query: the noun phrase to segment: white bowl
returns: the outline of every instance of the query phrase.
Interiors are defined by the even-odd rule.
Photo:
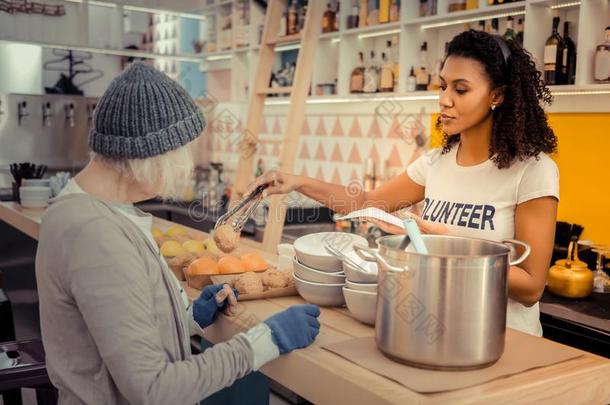
[[[21,186],[29,186],[46,187],[50,187],[50,179],[22,179],[21,184]]]
[[[321,306],[341,306],[345,304],[344,295],[342,289],[345,284],[328,284],[316,283],[303,280],[294,274],[293,275],[296,288],[300,296],[307,302]]]
[[[22,197],[20,203],[22,207],[27,208],[46,208],[48,205],[48,199],[40,200],[42,199],[24,199]]]
[[[354,282],[373,283],[377,283],[378,271],[377,262],[370,262],[363,259],[354,251],[345,254],[354,262],[367,271],[367,273],[351,265],[348,261],[344,260],[342,264],[343,271],[346,273],[347,279]]]
[[[47,199],[51,197],[51,187],[35,186],[22,186],[19,188],[20,198],[23,199],[39,199],[37,200]]]
[[[347,280],[346,281],[346,287],[353,290],[365,291],[368,292],[377,293],[378,284],[376,283],[362,283],[354,282]]]
[[[347,286],[342,289],[347,307],[353,317],[362,322],[369,325],[374,325],[376,316],[376,306],[377,294],[369,292],[350,289]]]
[[[299,262],[294,258],[293,265],[295,275],[303,280],[317,283],[330,284],[345,284],[345,275],[343,272],[331,273],[319,271],[311,268]]]
[[[342,271],[342,262],[326,250],[325,246],[327,242],[345,254],[353,251],[353,244],[359,244],[368,245],[367,240],[361,236],[353,234],[341,232],[321,232],[302,236],[297,239],[293,245],[299,262],[311,268],[322,271],[329,272],[337,272]]]

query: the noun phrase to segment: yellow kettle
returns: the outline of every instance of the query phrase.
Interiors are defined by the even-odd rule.
[[[568,248],[568,255],[567,259],[557,260],[554,265],[549,270],[547,280],[547,288],[553,293],[560,296],[570,298],[584,298],[591,294],[593,287],[593,274],[588,268],[586,263],[578,259],[578,249],[575,241],[571,241]]]

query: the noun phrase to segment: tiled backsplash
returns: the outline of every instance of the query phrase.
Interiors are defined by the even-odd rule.
[[[293,173],[299,174],[334,183],[346,184],[352,180],[363,180],[366,159],[371,159],[376,163],[378,173],[394,175],[405,169],[408,164],[420,154],[410,130],[415,120],[422,122],[422,130],[425,135],[429,134],[430,115],[394,117],[376,113],[360,114],[307,114],[302,129]],[[223,162],[228,172],[234,172],[240,157],[238,143],[245,126],[246,118],[241,112],[227,108],[216,114],[211,132],[213,137],[212,160]],[[277,166],[283,136],[288,120],[284,114],[266,114],[261,125],[260,137],[262,141],[259,145],[255,155],[254,164],[262,158],[265,171]]]

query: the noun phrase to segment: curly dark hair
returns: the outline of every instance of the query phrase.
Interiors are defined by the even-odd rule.
[[[552,104],[553,98],[537,69],[530,54],[519,43],[481,31],[469,30],[455,36],[449,44],[446,57],[453,55],[476,60],[482,64],[491,83],[492,89],[504,87],[504,102],[493,111],[493,123],[490,147],[490,155],[497,168],[508,168],[515,158],[522,160],[532,157],[537,157],[541,152],[552,153],[557,150],[557,139],[553,131],[549,126],[541,102]],[[460,140],[460,134],[444,134],[442,154],[448,153]],[[511,52],[506,63],[498,40],[503,42]],[[441,130],[440,116],[436,123],[437,129]]]

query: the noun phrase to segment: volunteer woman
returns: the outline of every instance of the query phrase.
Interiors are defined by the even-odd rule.
[[[97,105],[89,141],[92,152],[91,161],[67,186],[43,215],[36,261],[42,335],[46,354],[46,365],[51,381],[58,390],[60,404],[194,404],[282,354],[309,345],[319,332],[319,308],[312,305],[293,306],[246,331],[197,355],[191,355],[190,335],[202,334],[222,310],[232,315],[236,303],[234,292],[227,286],[208,286],[191,306],[178,282],[160,254],[151,233],[152,217],[134,207],[133,203],[158,196],[171,197],[179,195],[191,177],[193,166],[193,143],[205,127],[201,112],[183,88],[163,74],[144,64],[133,64],[113,81]],[[244,319],[252,320],[252,314],[243,313]]]
[[[442,84],[439,101],[440,111],[439,126],[445,134],[442,148],[428,152],[409,166],[405,172],[370,192],[354,192],[350,189],[308,178],[270,171],[252,184],[272,183],[266,194],[285,193],[296,190],[342,213],[367,206],[375,206],[390,212],[424,201],[422,215],[416,219],[423,232],[499,240],[516,238],[529,244],[533,250],[528,259],[519,266],[511,267],[509,273],[509,299],[507,326],[535,335],[541,335],[538,302],[543,291],[553,246],[557,207],[559,196],[559,176],[557,167],[548,155],[556,150],[557,139],[549,126],[540,102],[550,103],[552,98],[529,54],[518,44],[486,33],[471,30],[457,35],[450,43],[441,73]],[[383,227],[392,234],[404,231]]]

